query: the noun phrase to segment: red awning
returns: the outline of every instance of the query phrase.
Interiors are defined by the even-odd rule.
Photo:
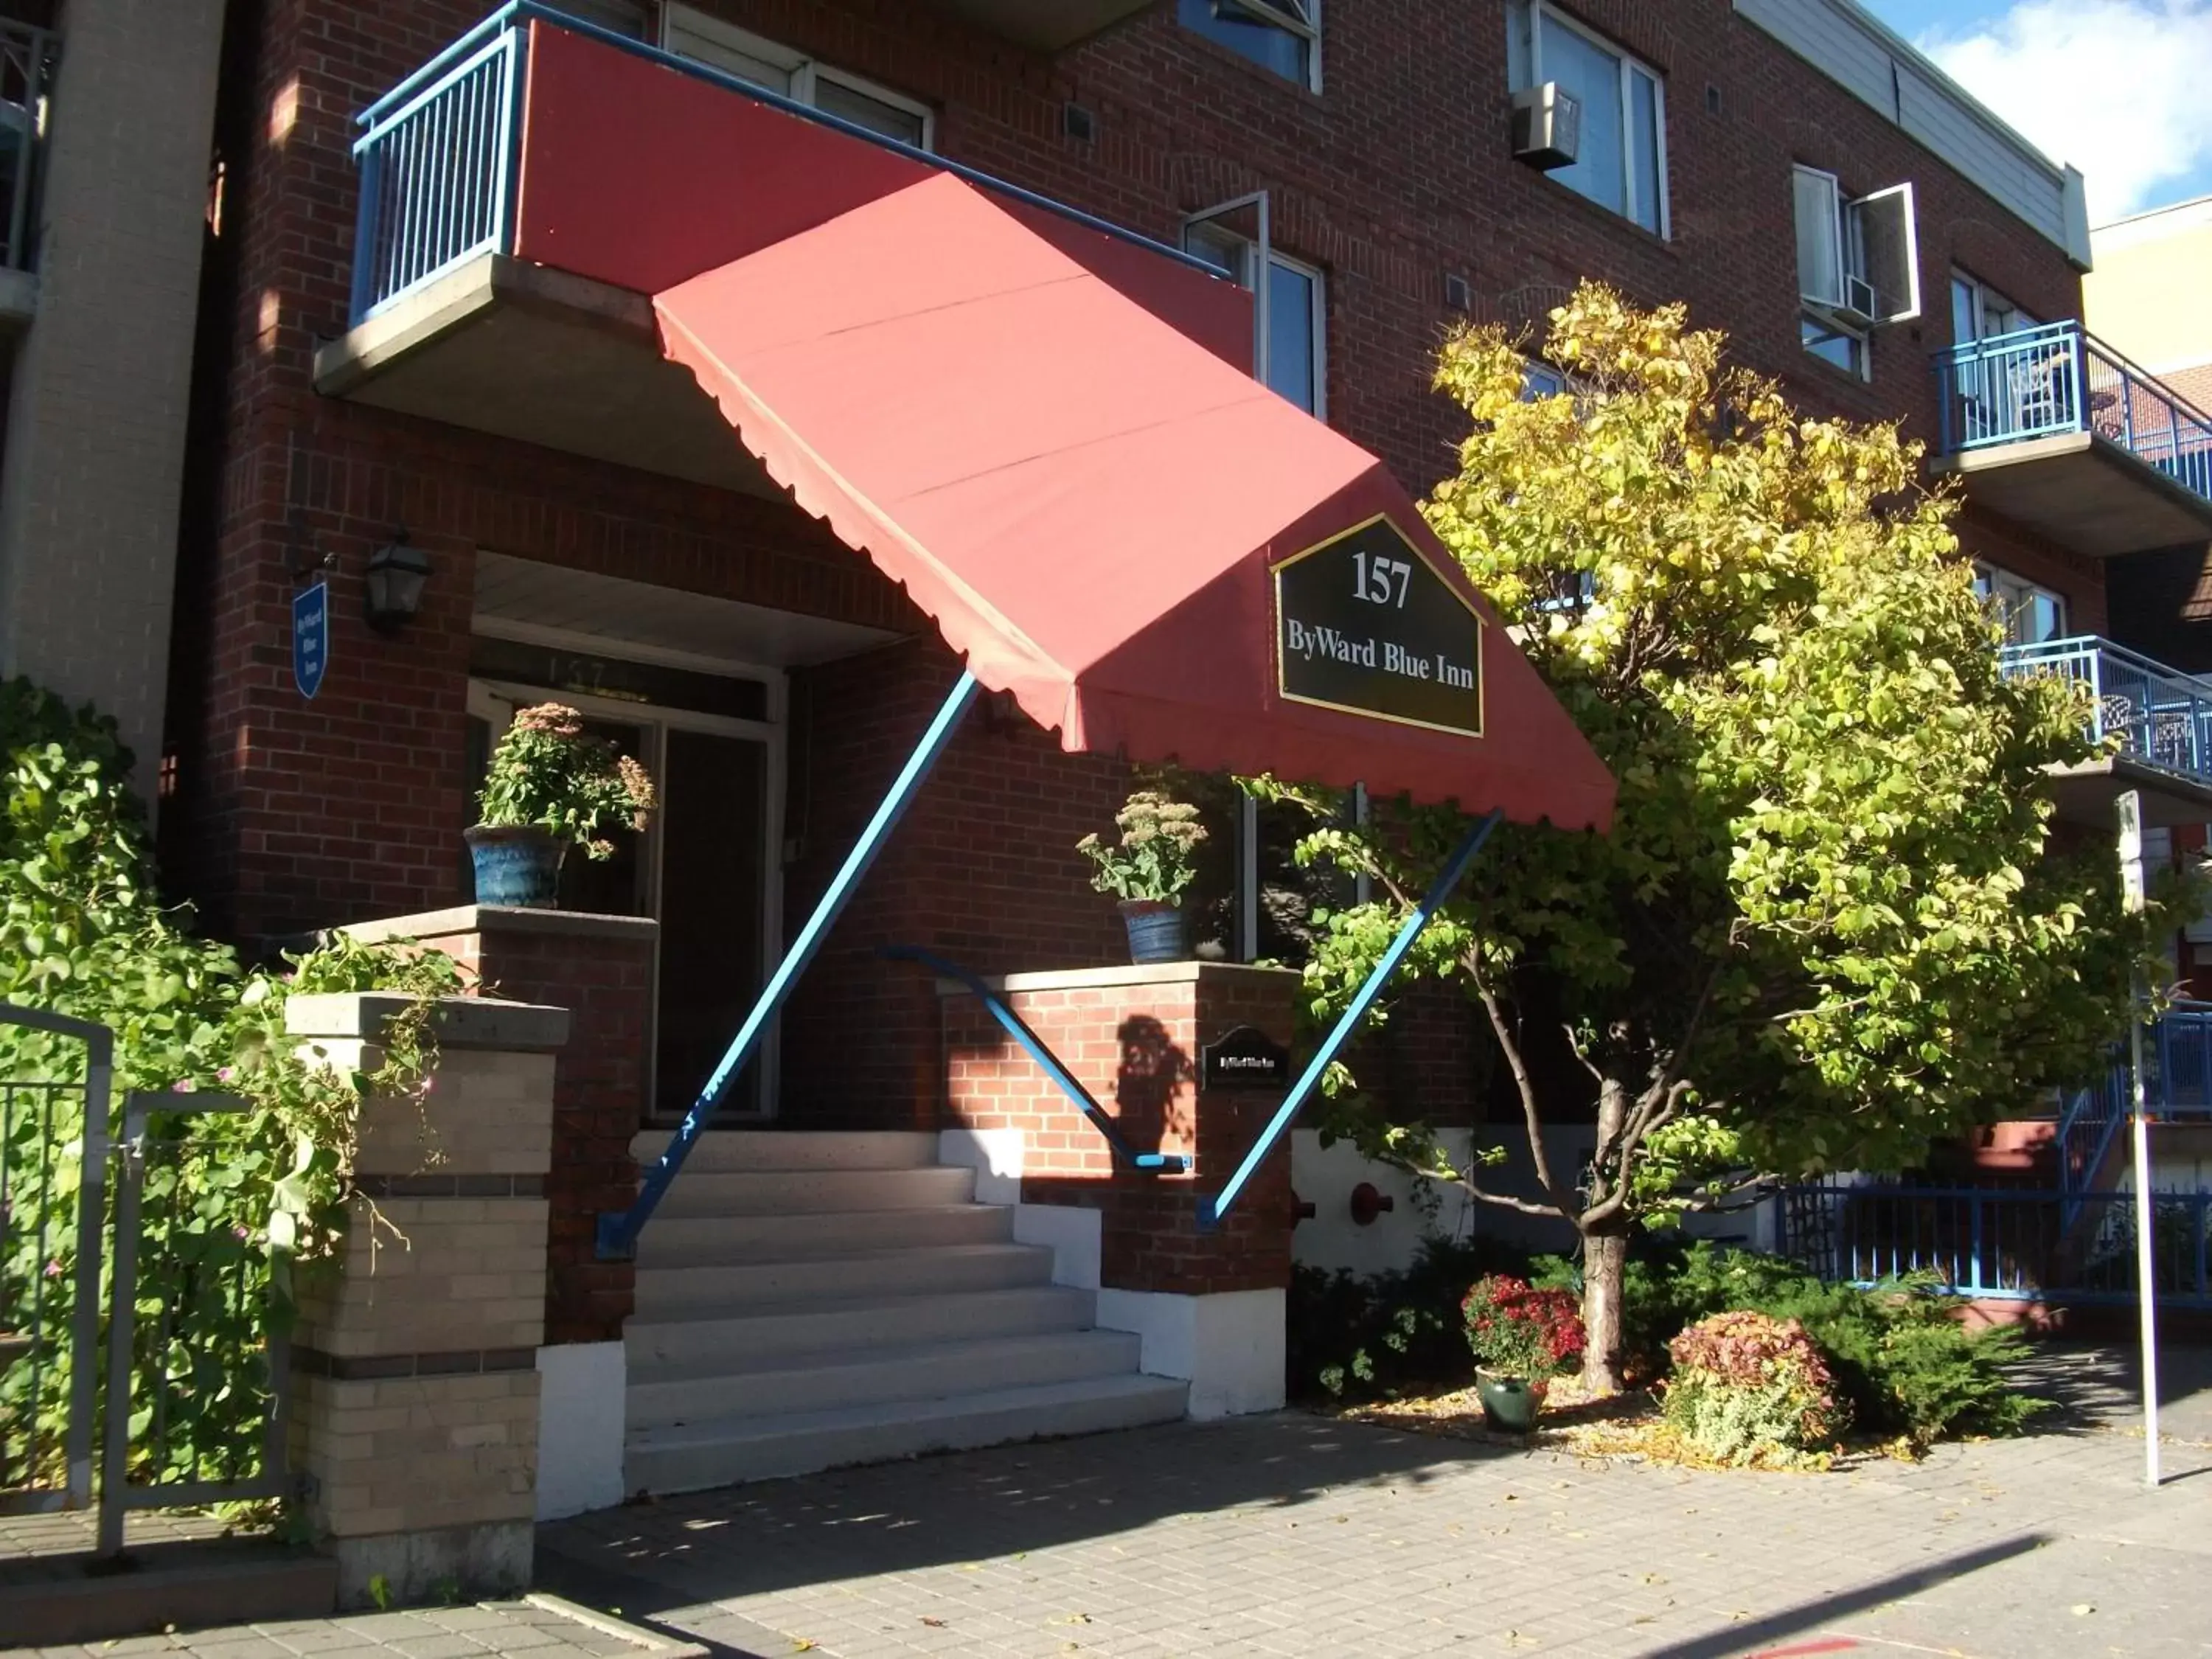
[[[774,477],[910,593],[987,688],[1009,693],[1068,749],[1370,789],[1581,828],[1607,823],[1613,786],[1582,736],[1485,609],[1382,463],[1146,310],[974,186],[937,173],[656,295],[666,355],[690,368]],[[1273,566],[1381,515],[1482,618],[1480,737],[1290,700],[1279,689]]]

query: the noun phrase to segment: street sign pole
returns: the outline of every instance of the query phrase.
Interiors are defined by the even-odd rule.
[[[2131,1148],[2145,1443],[2145,1482],[2153,1490],[2160,1485],[2160,1469],[2154,1231],[2155,1210],[2147,1117],[2144,1058],[2143,997],[2139,985],[2130,1023]],[[2125,908],[2131,914],[2140,914],[2145,905],[2140,793],[2131,790],[2118,797],[2119,847]]]

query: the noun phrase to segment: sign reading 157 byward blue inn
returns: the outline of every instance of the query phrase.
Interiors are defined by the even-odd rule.
[[[1387,519],[1380,517],[1273,566],[1280,693],[1285,699],[1421,726],[1479,736],[1482,732],[1481,621],[1468,601],[1436,571]]]

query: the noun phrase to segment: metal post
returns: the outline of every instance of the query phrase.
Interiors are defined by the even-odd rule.
[[[1217,1226],[1320,1083],[1328,1068],[1353,1036],[1417,939],[1457,885],[1503,816],[1502,810],[1492,812],[1470,830],[1353,998],[1248,1153],[1217,1194],[1200,1200],[1198,1222],[1202,1231]]]
[[[2141,986],[2130,1022],[2130,1101],[2140,1341],[2145,1432],[2145,1482],[2154,1490],[2160,1483],[2160,1472],[2155,1291],[2154,1212],[2146,1107]],[[2130,914],[2140,914],[2144,905],[2140,793],[2130,790],[2118,798],[2118,844],[2125,908]]]
[[[597,1254],[601,1260],[625,1260],[634,1253],[635,1240],[720,1104],[722,1097],[755,1051],[776,1013],[949,743],[979,688],[972,672],[963,671],[768,983],[659,1159],[645,1173],[637,1200],[627,1211],[604,1212],[598,1217]]]
[[[125,1545],[131,1414],[135,1366],[135,1318],[144,1152],[149,1102],[160,1097],[134,1092],[126,1097],[117,1185],[114,1258],[112,1261],[105,1401],[104,1439],[95,1555],[111,1560],[121,1554]]]
[[[113,1038],[107,1028],[48,1017],[44,1028],[82,1036],[87,1045],[83,1132],[76,1243],[76,1271],[78,1276],[71,1336],[70,1412],[65,1441],[67,1507],[83,1508],[91,1501],[92,1434],[98,1375],[99,1285],[102,1241],[106,1225],[106,1181],[110,1144]]]

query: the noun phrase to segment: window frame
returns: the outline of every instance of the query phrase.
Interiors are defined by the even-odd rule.
[[[1869,331],[1844,323],[1839,318],[1809,304],[1801,303],[1801,350],[1835,372],[1867,384],[1872,381],[1872,338]],[[1803,336],[1808,325],[1853,343],[1851,366],[1839,364],[1820,355]]]
[[[1547,16],[1613,58],[1619,65],[1618,88],[1624,144],[1624,204],[1617,208],[1561,181],[1563,187],[1667,242],[1672,240],[1666,76],[1620,45],[1548,0],[1517,0],[1508,9],[1508,28],[1525,27],[1526,85],[1508,87],[1510,93],[1546,83],[1542,66],[1542,21]],[[1645,227],[1638,216],[1639,169],[1632,149],[1636,130],[1632,78],[1639,74],[1652,85],[1657,194],[1656,227]],[[1514,56],[1509,34],[1509,66]]]
[[[688,5],[673,1],[660,7],[657,45],[662,49],[745,81],[745,76],[672,45],[670,38],[679,20],[693,33],[710,40],[723,36],[731,49],[783,70],[790,76],[789,91],[778,94],[773,87],[762,88],[836,119],[850,119],[821,109],[816,97],[817,86],[823,82],[918,118],[922,135],[915,148],[934,154],[936,112],[929,104]],[[886,142],[904,143],[881,134],[872,135]]]
[[[1327,276],[1320,267],[1283,252],[1268,240],[1266,250],[1268,262],[1306,278],[1311,283],[1312,301],[1308,319],[1314,401],[1305,411],[1322,422],[1328,420]],[[1212,242],[1235,254],[1236,270],[1224,274],[1258,299],[1257,261],[1262,243],[1217,222],[1219,214],[1243,205],[1263,205],[1256,196],[1206,210],[1185,217],[1181,241],[1184,252],[1191,252],[1194,238]],[[1272,295],[1255,320],[1255,378],[1275,392],[1268,375],[1272,368]]]
[[[1954,347],[2042,325],[2031,313],[1997,289],[1970,272],[1953,264],[1948,270],[1954,302],[1952,315]],[[1962,286],[1970,291],[1973,332],[1965,339],[1957,337],[1956,295]],[[1990,301],[1997,301],[2013,318],[2009,326],[1994,335],[1985,325]]]
[[[2033,645],[2071,637],[2071,605],[2065,595],[1998,565],[1978,559],[1972,567],[1978,597],[1993,611],[2004,630],[2006,645]],[[2021,610],[2021,601],[2032,602],[2047,599],[2056,614],[2056,626],[2053,632],[2034,640],[2018,637],[2012,626],[2012,617]]]
[[[1318,95],[1322,93],[1323,0],[1231,0],[1238,9],[1252,15],[1244,21],[1254,26],[1272,26],[1306,43],[1306,73],[1304,79],[1282,74],[1228,43],[1206,34],[1182,21],[1178,10],[1177,27],[1185,28],[1269,74]],[[1302,20],[1291,7],[1303,5],[1311,15]]]

